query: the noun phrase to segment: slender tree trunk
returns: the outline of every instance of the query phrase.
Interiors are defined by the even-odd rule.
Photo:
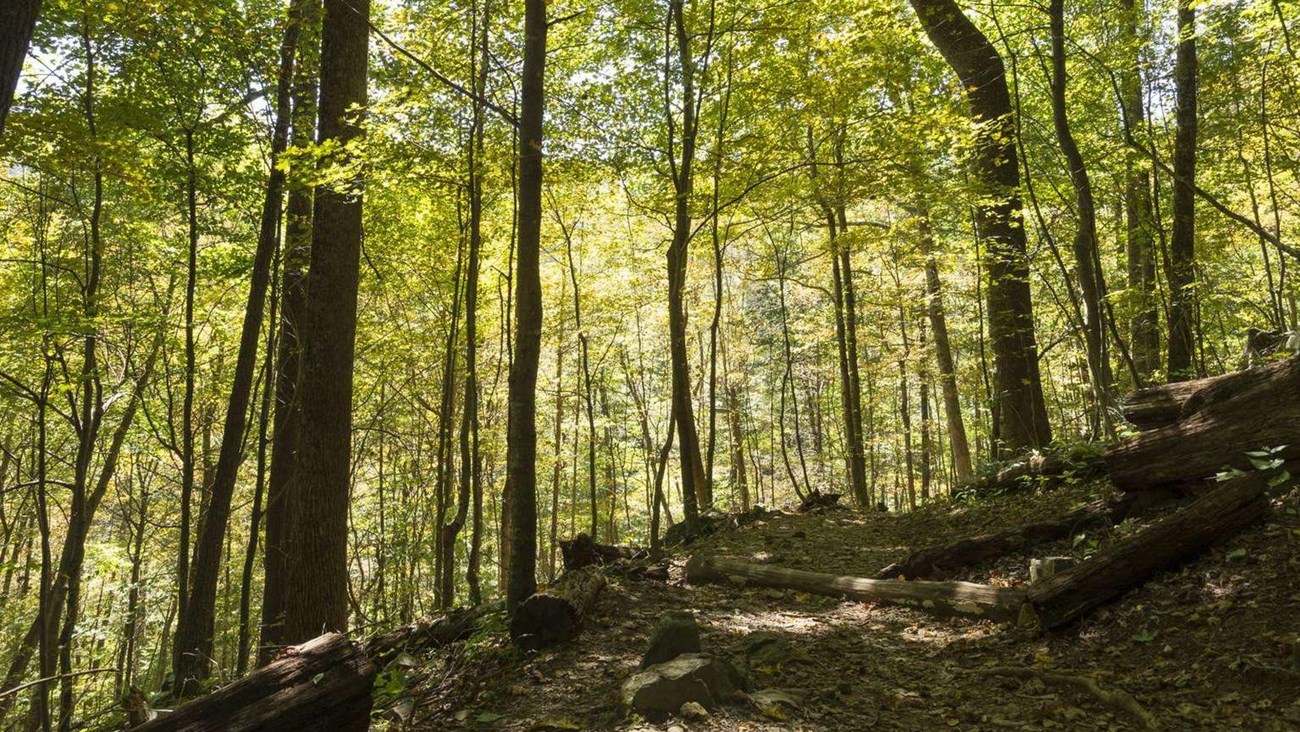
[[[284,642],[301,642],[330,630],[346,631],[348,618],[347,529],[350,480],[352,389],[362,220],[362,173],[356,160],[346,153],[337,163],[352,166],[346,181],[335,186],[320,186],[316,193],[305,331],[303,340],[302,419],[297,462],[289,489],[299,496],[288,570]],[[322,27],[319,141],[345,147],[362,133],[353,115],[366,104],[369,0],[326,0]]]
[[[1198,69],[1196,39],[1196,11],[1192,0],[1179,0],[1177,12],[1178,39],[1174,76],[1176,99],[1175,117],[1177,126],[1175,138],[1173,194],[1173,225],[1170,243],[1170,264],[1169,277],[1171,298],[1169,315],[1168,374],[1170,380],[1184,380],[1194,376],[1195,327],[1195,170],[1196,166]]]
[[[1051,93],[1054,127],[1058,143],[1066,160],[1074,190],[1078,218],[1073,244],[1076,277],[1079,285],[1084,321],[1084,337],[1089,376],[1092,389],[1092,429],[1094,435],[1113,432],[1109,411],[1110,402],[1109,393],[1113,379],[1106,351],[1101,275],[1099,266],[1095,202],[1086,164],[1073,135],[1067,111],[1067,81],[1064,16],[1064,0],[1049,0],[1049,17],[1051,32]]]
[[[1151,193],[1151,173],[1145,161],[1131,158],[1126,161],[1124,199],[1126,230],[1127,283],[1133,303],[1130,330],[1133,365],[1139,376],[1144,381],[1160,370],[1161,362],[1159,320],[1160,305],[1156,278],[1156,251]],[[1134,0],[1120,0],[1122,39],[1128,46],[1120,75],[1123,111],[1128,129],[1144,129],[1145,111],[1140,72],[1141,43],[1138,29],[1143,7]]]
[[[996,367],[994,376],[1000,453],[1009,454],[1049,444],[1051,436],[1038,363],[1025,232],[1019,194],[1020,176],[1015,141],[1015,111],[1012,106],[1002,59],[986,38],[963,13],[954,0],[910,0],[929,37],[962,81],[977,130],[972,171],[985,199],[976,208],[976,228],[985,250],[989,333]]]
[[[213,655],[216,593],[236,480],[243,457],[244,439],[256,368],[262,322],[275,252],[278,246],[285,174],[278,162],[287,146],[292,110],[292,82],[301,21],[301,0],[296,0],[290,5],[281,47],[277,82],[276,115],[271,144],[269,171],[236,364],[223,428],[220,452],[209,492],[208,509],[204,514],[195,551],[190,590],[181,613],[175,639],[174,674],[176,697],[185,698],[199,691],[198,683],[210,675],[209,661]]]
[[[516,290],[516,339],[510,374],[507,461],[509,492],[509,566],[506,585],[507,608],[511,614],[536,590],[536,384],[542,332],[542,303],[539,265],[542,209],[544,106],[544,76],[548,26],[546,0],[525,0],[525,11],[519,130],[518,230]]]
[[[283,642],[283,626],[287,586],[287,558],[296,506],[289,488],[294,471],[301,420],[301,406],[298,388],[301,378],[301,337],[306,315],[307,277],[311,246],[314,190],[296,169],[290,182],[285,220],[279,329],[276,358],[275,405],[270,473],[268,478],[265,515],[264,586],[258,662],[265,665]],[[316,128],[321,0],[302,0],[301,31],[293,88],[292,146],[302,150],[313,142]]]

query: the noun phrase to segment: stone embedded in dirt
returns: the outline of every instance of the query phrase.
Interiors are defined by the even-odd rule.
[[[685,653],[701,653],[700,632],[693,613],[689,611],[669,611],[660,618],[652,634],[649,645],[640,665],[641,669],[671,660]]]
[[[789,659],[792,652],[790,642],[783,636],[777,633],[769,631],[755,631],[746,635],[742,640],[742,646],[744,654],[751,665],[766,666],[777,666]]]
[[[686,702],[695,702],[706,708],[711,708],[737,691],[737,687],[733,674],[729,672],[725,663],[707,654],[688,653],[669,661],[651,666],[627,679],[622,688],[623,703],[651,720],[661,720],[670,714],[679,712]]]
[[[1078,563],[1074,558],[1058,556],[1057,557],[1035,558],[1030,561],[1030,578],[1031,584],[1040,581],[1071,568]]]
[[[692,720],[702,720],[709,718],[709,713],[707,709],[699,703],[692,701],[688,701],[681,706],[678,713],[683,719]]]

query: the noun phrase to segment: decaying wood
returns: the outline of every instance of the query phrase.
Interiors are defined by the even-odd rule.
[[[568,571],[594,565],[606,565],[622,560],[635,560],[648,558],[650,554],[648,550],[641,548],[599,544],[588,534],[582,533],[569,540],[559,542],[561,550],[564,570]]]
[[[799,513],[806,513],[818,508],[827,508],[837,506],[842,495],[837,493],[824,493],[818,490],[814,490],[800,502],[798,509]]]
[[[1005,531],[963,538],[943,545],[928,547],[912,552],[904,559],[889,565],[875,574],[875,580],[902,579],[908,580],[927,579],[945,571],[976,564],[1014,552],[1022,551],[1037,545],[1071,536],[1080,531],[1112,522],[1112,510],[1099,504],[1080,509],[1056,520],[1030,523]]]
[[[760,564],[733,558],[695,555],[686,564],[686,580],[690,583],[721,583],[737,580],[764,586],[802,591],[820,595],[841,596],[863,601],[910,606],[943,616],[961,615],[1002,621],[1016,619],[1025,598],[1024,591],[965,582],[944,582],[881,580],[827,574]]]
[[[529,597],[519,606],[510,622],[510,634],[515,646],[529,650],[534,650],[571,640],[579,633],[584,618],[588,615],[605,583],[605,576],[600,567],[591,566],[564,573],[550,588]]]
[[[484,618],[505,609],[504,600],[472,607],[460,608],[439,616],[420,620],[371,638],[366,644],[366,652],[381,668],[400,653],[422,651],[441,647],[468,638],[478,630]]]
[[[1193,410],[1173,424],[1140,434],[1108,450],[1104,457],[1105,468],[1116,486],[1126,491],[1200,482],[1212,477],[1226,464],[1243,470],[1252,468],[1247,452],[1286,445],[1276,456],[1286,460],[1300,459],[1300,358],[1292,359],[1236,374],[1230,379],[1218,381],[1197,391],[1183,407],[1184,411]]]
[[[1127,420],[1141,430],[1156,429],[1170,425],[1191,416],[1209,404],[1227,399],[1262,380],[1266,380],[1278,371],[1287,369],[1288,360],[1216,376],[1152,386],[1137,390],[1125,398],[1121,404],[1121,411]]]
[[[1040,671],[1021,667],[997,667],[982,671],[988,675],[1008,677],[1024,680],[1037,679],[1048,685],[1067,688],[1089,695],[1100,703],[1114,710],[1128,715],[1143,729],[1160,729],[1154,717],[1148,712],[1128,693],[1121,691],[1109,691],[1102,689],[1096,681],[1087,677]]]
[[[277,659],[261,669],[210,694],[135,728],[139,732],[244,732],[282,730],[305,732],[363,732],[368,729],[372,702],[371,692],[378,668],[361,647],[335,632],[283,650]]]
[[[1028,600],[1044,629],[1056,629],[1074,622],[1098,606],[1145,582],[1158,572],[1174,568],[1199,554],[1216,541],[1232,536],[1261,519],[1267,509],[1266,480],[1261,474],[1255,473],[1228,482],[1208,492],[1190,505],[1125,539],[1106,551],[1063,572],[1045,579],[1028,590]]]

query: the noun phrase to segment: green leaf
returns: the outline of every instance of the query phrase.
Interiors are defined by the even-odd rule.
[[[503,719],[505,715],[489,711],[480,711],[475,717],[475,721],[479,723],[491,723]]]
[[[1225,556],[1226,560],[1233,561],[1243,559],[1247,556],[1247,550],[1244,548],[1238,548],[1228,552]]]
[[[1131,638],[1134,642],[1143,643],[1148,643],[1155,640],[1157,638],[1159,631],[1144,628],[1133,635]]]

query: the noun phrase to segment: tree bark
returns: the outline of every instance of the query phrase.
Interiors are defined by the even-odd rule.
[[[930,39],[961,79],[978,132],[972,161],[974,174],[987,200],[976,209],[976,230],[984,246],[989,334],[995,361],[994,389],[1001,454],[1014,454],[1026,448],[1040,447],[1051,442],[1051,431],[1043,396],[1034,326],[1025,233],[1019,195],[1020,175],[1015,141],[1016,125],[1002,60],[987,39],[962,12],[954,0],[910,0]]]
[[[518,130],[519,150],[518,224],[516,299],[516,343],[510,370],[507,463],[509,491],[509,555],[506,582],[507,609],[512,615],[536,589],[536,383],[542,331],[542,303],[539,262],[541,229],[543,168],[544,74],[547,35],[546,0],[525,0],[525,18],[520,117]]]
[[[322,630],[344,630],[347,626],[347,534],[352,422],[351,408],[362,219],[362,171],[355,167],[338,187],[320,186],[316,193],[305,333],[303,338],[302,421],[295,471],[289,488],[299,499],[289,562],[284,637],[290,643],[314,637]],[[322,27],[319,142],[346,145],[361,136],[361,129],[352,115],[366,104],[369,0],[325,0]],[[346,153],[337,163],[354,167],[360,162]]]
[[[930,223],[928,211],[923,207],[918,207],[914,214],[918,217],[919,236],[922,254],[926,259],[925,267],[927,312],[933,337],[936,363],[939,369],[945,416],[955,476],[959,483],[969,480],[973,471],[971,455],[962,412],[954,358],[943,301],[943,291],[933,233]]]
[[[1175,138],[1173,194],[1173,221],[1169,250],[1170,260],[1169,283],[1171,294],[1169,318],[1168,371],[1170,381],[1186,380],[1194,375],[1195,323],[1195,170],[1196,166],[1198,65],[1196,42],[1196,14],[1193,0],[1179,0],[1177,12],[1178,39],[1174,76],[1176,99],[1175,117],[1177,126]]]
[[[569,641],[579,633],[584,619],[590,613],[605,582],[603,570],[596,565],[568,572],[546,590],[532,595],[519,605],[510,622],[510,635],[515,645],[523,649],[534,650]]]
[[[369,728],[373,685],[378,669],[361,647],[337,633],[330,633],[283,651],[276,660],[263,668],[206,696],[135,728],[139,732],[253,732],[259,730],[295,730],[301,732],[363,732]]]
[[[41,0],[10,0],[0,12],[0,134],[3,134],[4,124],[13,99],[41,6]]]

